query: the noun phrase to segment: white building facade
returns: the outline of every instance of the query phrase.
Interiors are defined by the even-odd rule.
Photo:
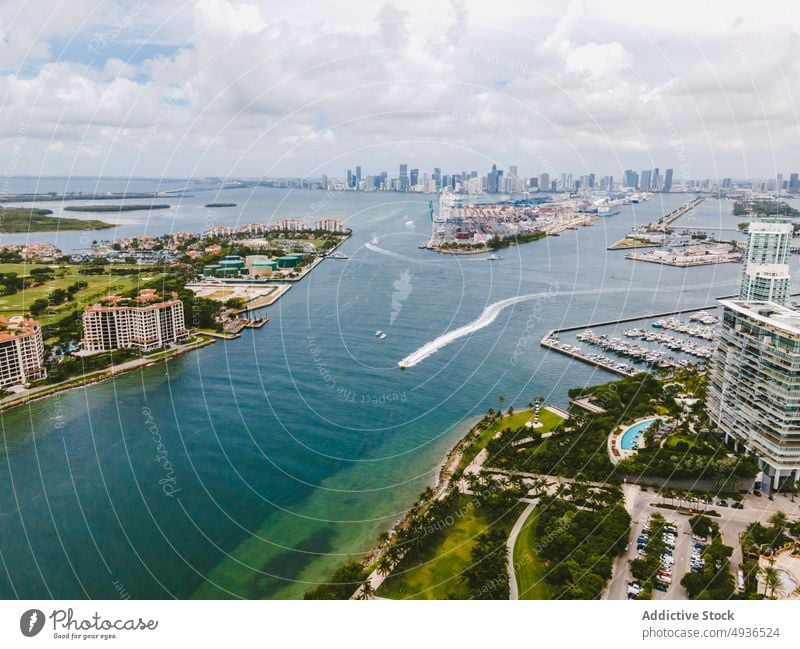
[[[800,475],[800,312],[778,304],[765,302],[750,303],[740,300],[724,300],[719,302],[723,310],[723,323],[718,345],[709,368],[707,410],[710,418],[724,436],[726,441],[740,451],[751,451],[758,456],[763,472],[770,477],[773,490],[786,478],[797,482]]]
[[[739,296],[741,300],[752,302],[772,302],[783,305],[788,303],[790,286],[789,263],[790,246],[793,233],[792,223],[768,222],[751,222],[749,226],[749,239],[743,261],[744,265]]]
[[[29,382],[46,378],[45,353],[41,329],[39,322],[27,319],[21,316],[15,316],[10,318],[0,318],[0,387],[4,388],[19,385],[23,385]]]
[[[137,347],[144,351],[153,351],[171,343],[177,343],[189,337],[185,326],[183,304],[181,300],[174,298],[170,300],[147,303],[125,304],[96,304],[87,308],[83,315],[83,349],[90,352],[96,352]],[[146,301],[158,298],[151,294]]]

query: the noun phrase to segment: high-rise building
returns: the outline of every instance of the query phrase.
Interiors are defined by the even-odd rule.
[[[417,169],[411,169],[410,174],[410,183],[411,187],[416,187],[419,183],[419,170]]]
[[[790,280],[788,264],[793,227],[791,223],[771,222],[750,222],[749,227],[749,238],[746,250],[739,297],[742,301],[755,302],[772,302],[783,305],[788,301]]]
[[[638,189],[641,191],[649,191],[652,187],[652,172],[649,170],[642,170],[639,179]]]
[[[544,191],[546,192],[550,191],[550,178],[549,174],[545,172],[545,173],[540,174],[539,179],[539,185],[540,191]]]
[[[4,388],[19,385],[23,385],[29,382],[46,378],[45,355],[41,328],[39,322],[19,316],[13,316],[9,318],[0,317],[0,387]]]
[[[92,352],[135,347],[147,351],[157,350],[169,343],[179,342],[188,338],[188,332],[185,327],[183,304],[174,292],[170,300],[162,300],[155,290],[147,289],[139,292],[138,298],[126,299],[116,296],[108,296],[103,302],[87,307],[83,314],[83,349]]]
[[[497,164],[493,164],[491,170],[487,176],[487,193],[498,193],[498,171],[496,165]]]
[[[665,177],[663,186],[662,191],[665,192],[670,192],[672,187],[673,177],[673,168],[668,168],[665,172]]]
[[[780,194],[783,189],[783,185],[784,183],[783,178],[783,174],[777,174],[776,183],[776,194]]]
[[[362,171],[361,166],[356,166],[354,182],[354,186],[357,188],[360,188],[360,184],[362,179]]]
[[[724,312],[720,337],[709,369],[707,407],[708,414],[728,443],[757,455],[763,472],[772,479],[761,485],[763,489],[777,488],[781,480],[788,478],[796,482],[800,476],[800,312],[774,303],[724,300],[719,302]]]
[[[788,185],[788,189],[789,193],[794,193],[792,194],[800,193],[800,179],[797,173],[791,173]]]
[[[398,191],[408,191],[409,185],[408,168],[407,164],[400,164],[399,168],[398,185]]]
[[[352,188],[354,185],[354,176],[352,172],[352,170],[348,169],[347,172],[347,188]]]
[[[662,186],[662,181],[659,168],[654,168],[652,175],[652,183],[650,188],[655,191],[660,191]]]
[[[624,171],[624,181],[625,187],[630,189],[634,189],[638,188],[639,183],[639,179],[638,174],[634,171],[629,169]]]

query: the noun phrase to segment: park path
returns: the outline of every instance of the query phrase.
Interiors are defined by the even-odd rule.
[[[538,504],[539,500],[538,497],[527,505],[515,523],[509,535],[507,542],[507,560],[509,584],[509,599],[514,600],[518,599],[518,586],[516,578],[514,556],[514,547],[518,536],[522,528],[530,515]]]

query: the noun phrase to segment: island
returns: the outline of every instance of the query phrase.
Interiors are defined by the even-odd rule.
[[[216,202],[218,203],[209,203],[204,206],[206,208],[218,208],[231,207],[235,207],[238,205],[235,203]]]
[[[167,204],[134,204],[124,205],[120,204],[118,205],[80,205],[68,206],[64,208],[65,211],[88,212],[122,212],[165,209],[169,209],[171,206]]]
[[[0,207],[0,232],[8,234],[15,233],[87,230],[95,230],[106,229],[115,227],[114,225],[99,220],[87,219],[89,220],[51,216],[53,212],[47,209],[25,208],[6,208]]]

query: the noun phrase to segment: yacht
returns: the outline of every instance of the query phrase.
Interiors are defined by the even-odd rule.
[[[336,251],[328,255],[329,258],[336,259],[348,259],[349,257],[338,251]]]
[[[501,256],[499,256],[493,253],[486,257],[486,260],[493,261],[497,260],[501,260],[504,258]]]

